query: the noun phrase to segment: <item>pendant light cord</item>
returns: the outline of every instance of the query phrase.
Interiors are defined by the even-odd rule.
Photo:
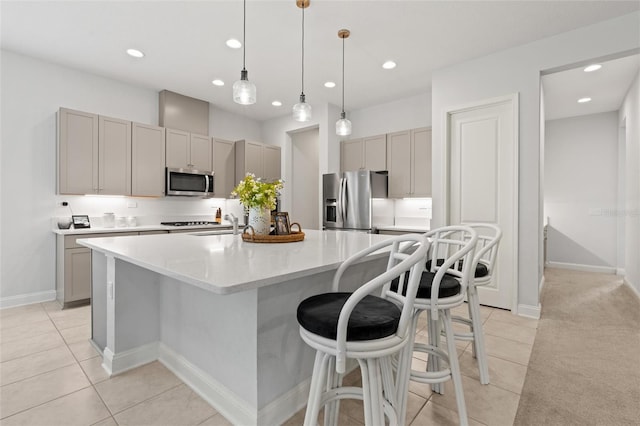
[[[304,95],[304,14],[305,8],[304,3],[302,7],[301,6],[302,12],[302,62],[301,67],[302,73],[301,90],[301,94]]]
[[[345,39],[346,38],[342,37],[342,45],[343,43],[342,50],[342,112],[344,115],[344,87],[345,63]]]
[[[246,52],[246,0],[244,0],[243,5],[243,70],[246,70],[245,64]]]

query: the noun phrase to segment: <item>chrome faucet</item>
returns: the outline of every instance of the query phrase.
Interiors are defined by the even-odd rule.
[[[224,219],[232,222],[233,226],[233,235],[238,234],[238,218],[232,213],[228,213],[224,215]]]

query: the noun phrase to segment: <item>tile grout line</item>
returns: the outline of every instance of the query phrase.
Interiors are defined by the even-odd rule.
[[[75,393],[93,386],[87,376],[87,379],[90,385],[59,396],[49,400],[17,412],[1,419],[2,420],[9,418],[44,405]],[[41,307],[47,315],[47,316],[62,339],[64,344],[72,355],[75,362],[86,377],[86,374],[80,365],[64,338],[60,333],[55,323],[51,318],[48,312],[40,302]],[[26,378],[13,383],[13,384],[49,373],[53,371],[68,367],[75,364],[69,364],[69,365],[57,368],[53,370],[35,375],[29,378]],[[41,353],[47,351],[45,350],[43,351],[38,351],[33,353]],[[55,347],[60,347],[63,345]]]
[[[76,355],[71,349],[66,341],[60,332],[60,331],[47,310],[47,314],[51,320],[54,326],[62,338],[67,348],[71,353],[78,366],[89,383],[91,387],[102,403],[113,420],[118,424],[114,417],[113,413],[100,394],[95,386],[95,385],[88,375],[82,367],[81,362]],[[108,417],[98,421],[97,423],[101,422],[107,419]]]
[[[112,413],[112,418],[113,416],[115,421],[115,416],[135,407],[139,405],[166,393],[179,387],[183,385],[187,386],[186,385],[185,383],[181,381],[180,383],[176,385],[171,387],[160,393],[152,396],[144,400],[140,401],[117,412],[113,413],[111,411],[107,405],[107,407],[108,411]],[[216,411],[216,415],[218,413],[217,409]],[[209,406],[211,405],[207,403]]]

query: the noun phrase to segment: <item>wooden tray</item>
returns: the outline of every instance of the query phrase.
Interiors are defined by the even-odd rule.
[[[302,232],[300,224],[296,222],[291,224],[291,228],[293,225],[297,225],[299,231],[293,231],[288,235],[256,235],[252,226],[247,226],[242,234],[243,241],[257,243],[283,243],[296,242],[303,241],[305,236],[304,232]]]

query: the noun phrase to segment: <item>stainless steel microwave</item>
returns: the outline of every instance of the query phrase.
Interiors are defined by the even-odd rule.
[[[187,196],[210,197],[214,196],[214,172],[210,171],[200,171],[191,169],[173,168],[166,168],[166,195],[173,196]]]

